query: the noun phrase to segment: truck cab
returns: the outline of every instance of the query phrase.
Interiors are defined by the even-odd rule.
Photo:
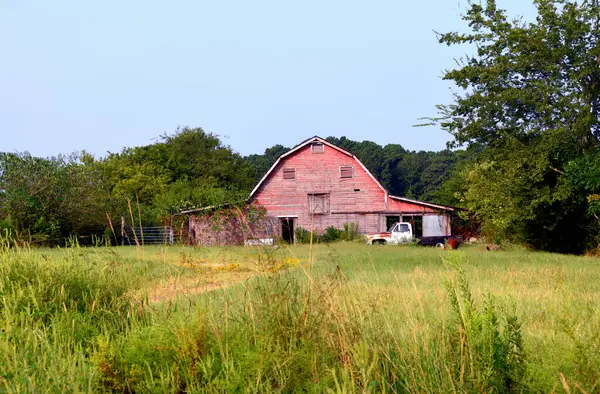
[[[382,244],[389,244],[393,245],[412,242],[414,238],[413,230],[411,224],[407,222],[397,222],[390,227],[387,232],[373,234],[367,235],[367,244],[371,245]]]
[[[418,239],[419,245],[428,246],[434,246],[440,248],[445,248],[446,242],[452,249],[456,249],[463,241],[462,236],[443,235],[442,222],[440,217],[431,215],[424,217],[428,220],[423,223],[425,223],[423,236]],[[387,244],[394,245],[413,242],[416,239],[410,222],[397,222],[390,227],[387,232],[383,232],[366,235],[367,245],[383,245]]]

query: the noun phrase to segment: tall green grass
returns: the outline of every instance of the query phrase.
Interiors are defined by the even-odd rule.
[[[149,303],[142,290],[147,282],[181,269],[165,266],[165,260],[127,256],[129,249],[82,249],[77,247],[58,251],[40,251],[4,246],[0,251],[0,385],[5,391],[152,392],[500,392],[504,393],[553,391],[596,392],[600,389],[600,316],[598,305],[600,271],[593,259],[522,252],[483,253],[473,249],[460,253],[421,248],[369,248],[359,244],[273,250],[230,249],[184,250],[218,259],[235,254],[274,262],[285,256],[304,263],[294,268],[280,268],[224,290]],[[152,250],[147,248],[145,256],[153,256]]]

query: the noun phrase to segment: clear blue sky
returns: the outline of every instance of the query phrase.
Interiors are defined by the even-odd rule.
[[[454,66],[453,59],[468,51],[438,45],[433,31],[465,29],[457,14],[466,6],[466,0],[401,1],[316,0],[294,1],[270,0],[234,1],[174,0],[170,1],[136,0],[0,0],[0,151],[28,151],[35,155],[48,156],[84,149],[99,156],[130,146],[149,144],[157,136],[180,125],[197,126],[226,137],[225,141],[241,154],[260,153],[276,143],[291,146],[312,135],[341,136],[380,143],[399,143],[412,150],[442,150],[449,135],[437,128],[413,128],[420,117],[435,115],[435,104],[450,102],[450,84],[441,80],[442,70]],[[533,16],[534,9],[529,0],[497,0],[500,7],[509,9],[511,15]]]

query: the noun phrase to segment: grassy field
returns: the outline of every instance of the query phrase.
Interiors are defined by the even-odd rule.
[[[228,391],[263,392],[600,392],[600,259],[558,255],[520,250],[486,251],[474,245],[455,252],[421,247],[371,247],[359,244],[341,243],[332,245],[256,248],[124,247],[29,250],[4,247],[0,250],[0,392],[219,392]]]

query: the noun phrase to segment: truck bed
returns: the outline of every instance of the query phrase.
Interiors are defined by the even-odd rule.
[[[419,238],[420,242],[421,245],[428,246],[434,246],[440,243],[443,244],[449,239],[454,238],[460,243],[464,242],[463,241],[462,236],[431,236],[429,237],[421,237]]]

